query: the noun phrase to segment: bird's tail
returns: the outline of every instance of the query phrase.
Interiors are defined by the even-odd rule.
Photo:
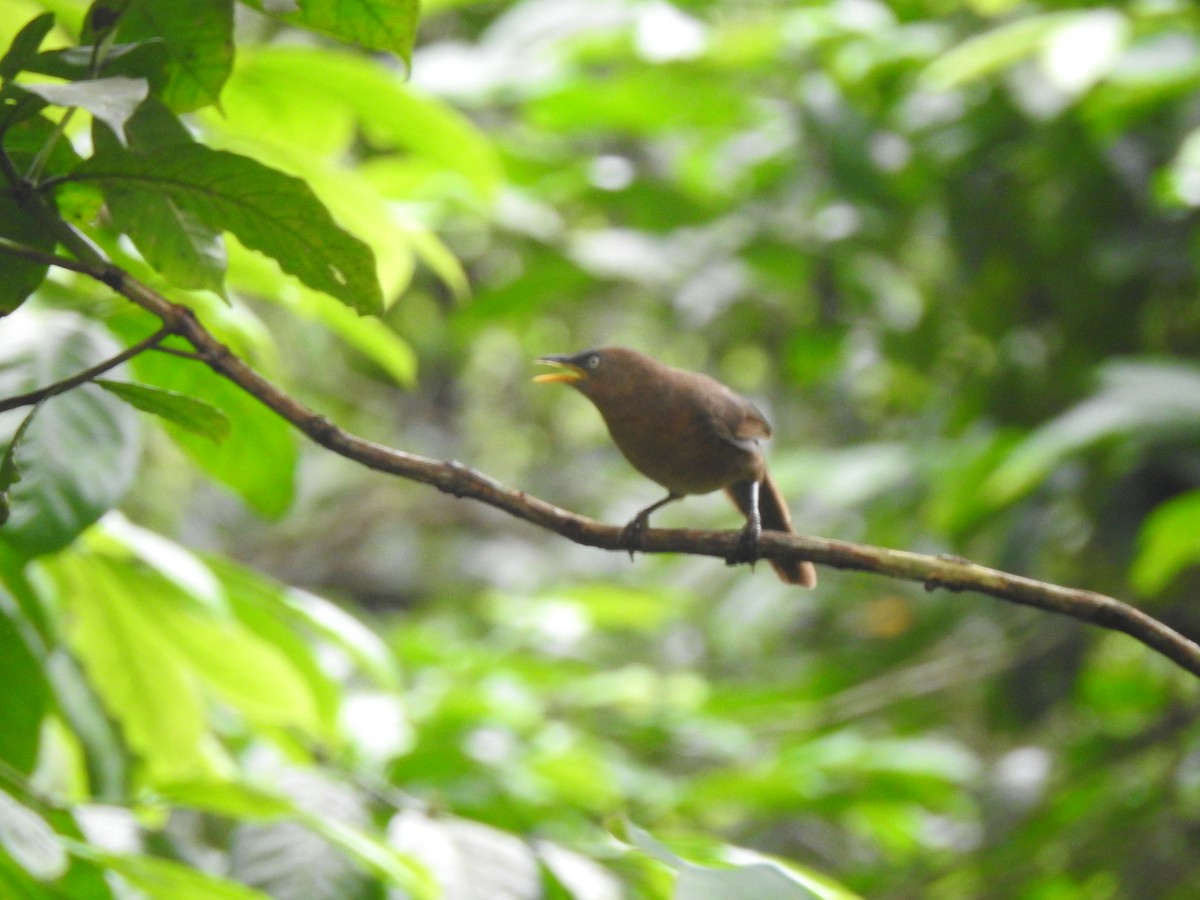
[[[759,486],[759,512],[763,529],[785,532],[793,532],[791,517],[783,497],[768,473],[764,474]],[[770,564],[783,582],[811,589],[817,585],[816,568],[808,560],[769,560]],[[749,517],[750,492],[741,485],[731,485],[726,492],[741,512]]]

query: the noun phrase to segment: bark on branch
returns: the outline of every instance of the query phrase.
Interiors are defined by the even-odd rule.
[[[110,263],[65,259],[0,240],[0,251],[78,271],[103,283],[159,318],[167,330],[186,339],[195,349],[197,357],[222,376],[236,383],[317,443],[342,456],[373,469],[432,486],[445,493],[482,502],[583,545],[623,552],[621,527],[603,524],[502,485],[483,473],[457,462],[431,459],[383,446],[348,433],[263,378],[206,330],[189,308],[173,303]],[[930,590],[971,591],[1070,617],[1130,636],[1200,677],[1200,645],[1138,609],[1107,595],[1047,583],[985,567],[957,557],[928,555],[809,536],[763,532],[760,547],[762,559],[805,559],[834,568],[863,571],[924,584]],[[643,553],[682,553],[726,559],[735,552],[740,532],[650,528],[642,534]]]

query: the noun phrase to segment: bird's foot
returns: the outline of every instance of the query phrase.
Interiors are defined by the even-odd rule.
[[[732,566],[744,563],[749,563],[752,571],[759,557],[759,542],[760,530],[749,524],[741,531],[738,542],[733,551],[726,559],[727,566]]]
[[[642,536],[647,524],[648,516],[640,513],[623,528],[619,541],[620,547],[626,550],[629,554],[631,561],[635,558],[635,551],[642,547]]]

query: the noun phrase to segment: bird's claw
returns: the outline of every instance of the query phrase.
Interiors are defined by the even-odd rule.
[[[619,541],[620,547],[626,550],[629,554],[631,561],[635,559],[635,551],[641,548],[642,542],[642,534],[646,526],[646,517],[639,515],[629,522],[622,531]]]
[[[747,562],[753,570],[759,557],[759,531],[748,525],[741,532],[738,542],[733,551],[726,559],[726,565],[733,566]]]

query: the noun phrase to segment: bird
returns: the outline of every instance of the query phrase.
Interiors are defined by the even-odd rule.
[[[568,383],[596,405],[618,449],[636,470],[669,491],[666,497],[639,511],[623,530],[622,543],[632,554],[653,512],[688,495],[703,494],[723,489],[748,520],[731,563],[756,560],[761,529],[793,532],[790,513],[767,469],[761,445],[772,433],[764,414],[752,402],[707,375],[666,365],[639,351],[610,345],[569,355],[541,356],[535,361],[559,370],[534,377],[535,383]],[[803,560],[773,560],[769,562],[783,582],[811,589],[818,580],[813,563]]]

